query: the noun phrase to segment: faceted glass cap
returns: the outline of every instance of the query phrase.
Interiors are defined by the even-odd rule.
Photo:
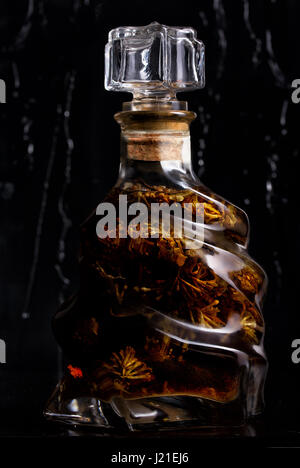
[[[116,91],[127,91],[133,93],[134,98],[152,97],[171,98],[175,96],[177,91],[192,90],[204,87],[205,77],[204,43],[196,39],[196,31],[189,27],[170,27],[154,22],[147,26],[135,27],[120,27],[110,31],[105,51],[105,89]]]

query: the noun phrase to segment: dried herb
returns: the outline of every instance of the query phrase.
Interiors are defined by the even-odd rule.
[[[104,364],[103,367],[120,378],[123,379],[135,379],[150,380],[152,377],[151,373],[152,371],[145,363],[139,360],[136,356],[136,352],[131,346],[127,346],[125,350],[121,350],[117,353],[114,352],[111,357],[109,362]]]
[[[112,190],[107,199],[117,207],[119,195],[127,195],[128,203],[140,201],[150,207],[151,203],[178,203],[183,205],[188,203],[194,217],[200,202],[204,207],[205,238],[202,248],[188,249],[184,236],[176,238],[172,235],[166,236],[162,228],[157,226],[159,237],[115,237],[97,238],[95,232],[95,218],[91,218],[83,227],[82,256],[81,264],[87,278],[83,293],[89,295],[93,283],[96,295],[102,294],[102,298],[93,317],[86,318],[84,311],[71,338],[72,345],[84,360],[84,350],[90,351],[91,359],[84,368],[84,378],[80,367],[67,366],[73,379],[79,379],[91,394],[109,402],[113,395],[134,398],[157,395],[194,395],[222,402],[233,400],[238,393],[240,375],[237,367],[224,357],[221,367],[209,353],[202,362],[190,343],[199,340],[197,330],[219,330],[229,325],[228,333],[221,336],[230,343],[230,324],[234,324],[234,331],[243,346],[251,347],[260,343],[263,335],[263,320],[255,298],[263,286],[263,273],[237,245],[247,245],[247,226],[241,212],[233,206],[211,194],[204,187],[202,191],[169,188],[162,186],[149,186],[141,180]],[[174,336],[166,324],[163,332],[158,332],[150,320],[158,310],[167,321],[168,317],[188,326],[179,327]],[[126,232],[127,227],[117,218],[117,234]],[[149,223],[145,222],[140,228],[143,232],[151,233]],[[101,328],[101,340],[96,341]]]

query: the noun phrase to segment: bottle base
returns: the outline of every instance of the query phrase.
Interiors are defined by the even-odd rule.
[[[182,395],[155,397],[126,400],[120,397],[114,398],[110,403],[106,403],[97,398],[89,396],[76,396],[68,398],[62,397],[59,384],[48,402],[43,414],[48,420],[81,428],[86,427],[96,430],[135,431],[147,431],[200,430],[206,434],[220,434],[254,435],[247,424],[243,402],[238,398],[230,402],[221,403],[201,398]]]
[[[45,418],[55,422],[77,426],[84,426],[96,428],[109,428],[111,427],[103,412],[102,403],[99,399],[87,396],[85,397],[77,397],[66,399],[61,398],[60,385],[57,386],[47,403],[44,413]]]

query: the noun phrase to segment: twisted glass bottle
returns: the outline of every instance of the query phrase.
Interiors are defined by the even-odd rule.
[[[191,168],[189,125],[196,115],[172,95],[149,95],[139,87],[134,100],[115,116],[121,127],[121,159],[119,179],[104,201],[115,212],[115,219],[106,225],[105,235],[99,236],[99,223],[105,213],[98,208],[83,225],[81,245],[81,286],[79,294],[61,307],[54,319],[54,333],[68,360],[65,374],[48,404],[45,416],[66,422],[107,427],[115,424],[116,416],[124,418],[130,428],[166,427],[176,424],[210,426],[239,425],[262,411],[266,360],[263,348],[264,324],[261,305],[266,286],[265,272],[247,255],[248,219],[243,211],[212,192],[199,181]],[[151,209],[162,207],[171,215],[171,228],[167,232],[162,219],[154,227]],[[185,209],[190,215],[186,230],[177,235],[175,221]],[[142,203],[147,213],[134,228],[132,223]],[[168,28],[155,24],[149,31],[161,31],[168,36]],[[191,49],[200,48],[193,41],[189,43]],[[195,232],[201,232],[201,238],[195,236]]]

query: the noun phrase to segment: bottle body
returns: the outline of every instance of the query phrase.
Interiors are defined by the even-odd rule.
[[[267,364],[263,348],[264,324],[261,305],[266,286],[265,273],[247,254],[248,220],[244,212],[207,189],[195,176],[190,166],[189,125],[194,116],[188,111],[136,111],[119,113],[116,117],[122,128],[122,157],[119,180],[104,201],[83,225],[81,245],[81,291],[59,310],[54,319],[54,333],[68,360],[66,372],[46,410],[47,417],[65,421],[107,427],[118,417],[125,420],[130,429],[172,427],[179,424],[207,427],[242,425],[249,418],[261,413],[263,405],[263,388]],[[107,212],[110,207],[111,217],[103,217]]]

